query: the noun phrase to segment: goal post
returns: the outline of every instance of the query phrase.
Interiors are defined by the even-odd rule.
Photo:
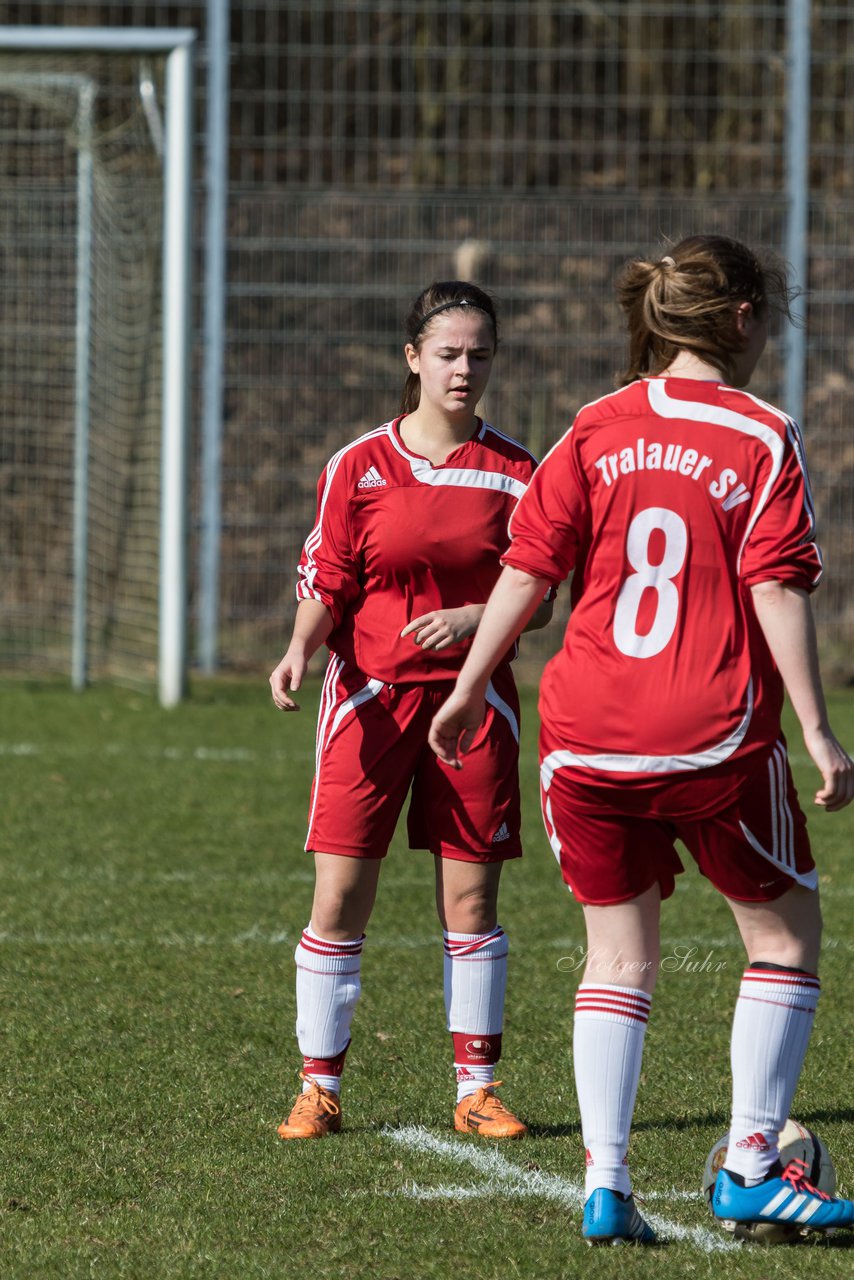
[[[18,499],[3,522],[11,559],[2,611],[12,619],[0,656],[24,650],[24,664],[51,671],[64,648],[74,687],[83,687],[90,673],[93,628],[97,632],[99,673],[130,679],[155,675],[161,704],[175,706],[184,692],[187,652],[188,537],[188,458],[191,349],[191,199],[194,30],[0,27],[0,96],[10,104],[2,130],[4,193],[24,181],[24,203],[0,208],[7,259],[12,263],[0,356],[15,368],[14,425],[0,459],[6,491]],[[50,334],[26,362],[18,330]],[[92,508],[93,471],[99,470],[109,514]],[[128,63],[114,84],[104,85],[98,75],[120,57]],[[159,418],[159,441],[143,440],[142,423]],[[105,548],[101,563],[94,566],[91,542],[96,529]],[[59,492],[61,460],[65,458],[72,496]],[[38,143],[12,154],[12,148],[29,130]],[[37,637],[14,618],[31,619],[40,609]],[[14,311],[12,293],[27,296],[23,320]],[[70,592],[56,584],[63,574],[72,581]],[[55,150],[39,151],[45,138]],[[150,613],[157,615],[148,640]],[[147,60],[158,63],[153,78]]]

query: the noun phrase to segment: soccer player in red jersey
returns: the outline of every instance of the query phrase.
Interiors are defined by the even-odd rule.
[[[546,829],[566,881],[583,907],[589,956],[575,1004],[574,1061],[587,1165],[583,1234],[590,1243],[655,1240],[632,1200],[627,1151],[645,1030],[658,970],[660,908],[682,867],[673,842],[679,838],[731,907],[748,956],[731,1031],[733,1102],[727,1161],[717,1180],[713,1204],[717,1217],[743,1222],[785,1220],[816,1229],[853,1224],[854,1202],[824,1199],[792,1169],[779,1168],[777,1136],[787,1117],[809,1039],[819,992],[817,973],[821,925],[816,871],[779,724],[785,685],[822,781],[814,801],[833,812],[854,798],[854,765],[830,729],[819,673],[810,597],[821,573],[802,439],[792,419],[744,390],[764,347],[770,306],[789,314],[785,270],[726,237],[695,235],[658,260],[635,259],[623,271],[617,295],[628,322],[631,360],[620,389],[585,407],[543,462],[514,514],[504,566],[450,700],[435,717],[429,738],[441,761],[466,771],[465,745],[481,723],[485,683],[494,663],[533,611],[545,588],[572,573],[572,612],[561,649],[545,669],[541,689],[541,798]]]
[[[306,849],[314,852],[316,879],[311,918],[297,947],[297,1038],[303,1057],[304,1090],[278,1133],[285,1139],[323,1136],[340,1128],[339,1083],[360,988],[360,958],[382,863],[408,793],[409,847],[430,849],[435,857],[437,907],[444,932],[444,988],[457,1077],[456,1129],[495,1138],[521,1137],[527,1130],[496,1096],[495,1065],[500,1057],[508,945],[496,913],[502,863],[521,854],[518,782],[519,705],[511,670],[514,636],[486,685],[487,714],[464,775],[453,777],[439,765],[426,742],[432,716],[450,692],[509,544],[508,520],[531,480],[537,462],[526,449],[475,416],[491,372],[498,336],[492,298],[471,283],[434,283],[418,297],[406,321],[408,373],[401,415],[343,447],[320,475],[316,524],[306,540],[299,568],[298,609],[289,648],[269,679],[276,707],[292,712],[311,655],[325,642],[330,652],[319,708],[316,761]],[[552,605],[542,600],[532,625],[545,625]]]

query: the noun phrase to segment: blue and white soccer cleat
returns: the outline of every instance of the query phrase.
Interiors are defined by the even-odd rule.
[[[789,1163],[784,1171],[752,1187],[741,1186],[725,1168],[718,1173],[712,1200],[712,1212],[717,1219],[739,1224],[781,1223],[817,1231],[854,1226],[854,1201],[831,1197],[820,1191],[807,1180],[805,1163],[796,1159]]]
[[[610,1189],[601,1188],[594,1191],[587,1200],[584,1207],[582,1234],[588,1245],[595,1245],[633,1243],[646,1245],[656,1243],[656,1234],[638,1211],[632,1196],[625,1196]]]

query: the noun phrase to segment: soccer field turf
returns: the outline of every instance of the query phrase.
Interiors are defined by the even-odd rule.
[[[500,917],[512,944],[502,1076],[506,1102],[532,1126],[529,1139],[493,1147],[452,1133],[453,1079],[441,991],[442,943],[433,903],[431,855],[407,852],[399,835],[385,869],[363,959],[363,989],[344,1081],[345,1133],[323,1142],[282,1144],[275,1131],[298,1089],[292,954],[310,910],[312,868],[303,844],[318,684],[305,687],[300,715],[277,714],[262,677],[254,684],[200,682],[187,703],[168,713],[142,694],[99,688],[77,696],[61,688],[10,683],[0,686],[0,766],[3,774],[2,945],[3,1024],[0,1278],[181,1277],[442,1278],[620,1276],[838,1277],[852,1272],[854,1232],[798,1249],[735,1246],[714,1224],[698,1194],[705,1155],[728,1124],[728,1025],[744,961],[725,905],[690,866],[663,912],[665,967],[653,1002],[631,1152],[635,1186],[669,1245],[655,1250],[587,1250],[580,1238],[582,1155],[569,1052],[572,1007],[583,949],[582,913],[565,892],[542,829],[537,802],[535,701],[528,690],[522,767],[526,857],[505,869]],[[853,1012],[847,986],[852,957],[854,808],[829,816],[811,806],[816,777],[792,726],[789,745],[819,864],[826,922],[822,1002],[793,1114],[819,1132],[831,1149],[842,1194],[854,1194]],[[854,746],[854,694],[831,695],[831,720],[848,747]]]

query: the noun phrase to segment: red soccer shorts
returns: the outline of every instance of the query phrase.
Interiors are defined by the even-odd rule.
[[[416,685],[391,685],[371,679],[333,654],[324,679],[318,718],[316,772],[312,790],[306,850],[378,859],[385,856],[404,804],[411,789],[407,822],[410,849],[425,848],[445,858],[475,862],[496,862],[521,856],[518,769],[519,705],[512,673],[506,664],[495,672],[487,697],[487,715],[459,772],[441,765],[426,742],[432,717],[453,689],[453,681]]]
[[[685,870],[674,845],[677,838],[684,843],[704,876],[724,895],[738,901],[763,902],[775,900],[795,884],[814,889],[818,883],[803,813],[800,809],[782,737],[765,757],[739,774],[703,770],[691,775],[680,774],[634,786],[618,776],[602,786],[600,773],[594,785],[577,768],[541,769],[541,799],[546,830],[567,884],[581,903],[605,905],[631,900],[659,882],[662,899],[674,893],[675,876]]]

